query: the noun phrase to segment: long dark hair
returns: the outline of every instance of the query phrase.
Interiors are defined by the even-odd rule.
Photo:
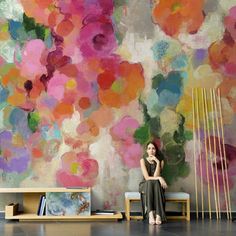
[[[157,156],[159,160],[163,160],[164,159],[164,155],[163,154],[160,150],[157,144],[153,141],[149,141],[146,145],[146,150],[149,144],[151,144],[155,147],[156,151],[156,156]]]
[[[156,143],[152,141],[149,141],[146,145],[146,150],[149,144],[151,144],[155,147],[156,151],[157,154],[159,150],[159,149]]]

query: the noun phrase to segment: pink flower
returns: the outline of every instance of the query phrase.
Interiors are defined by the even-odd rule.
[[[76,1],[72,0],[66,0],[68,1],[62,0],[58,0],[58,7],[60,8],[60,12],[64,13],[65,14],[72,14],[79,15],[83,14],[84,15],[93,14],[96,12],[100,14],[104,14],[111,15],[113,11],[113,1],[111,0],[97,0],[93,1],[77,0]]]
[[[61,157],[62,161],[62,169],[58,171],[56,175],[57,181],[61,186],[68,187],[78,186],[85,187],[90,187],[94,185],[96,181],[96,177],[98,176],[98,164],[96,160],[89,156],[89,154],[85,152],[77,153],[76,153],[72,151],[66,153]]]
[[[116,143],[115,148],[116,146],[117,151],[120,155],[125,165],[130,168],[135,168],[139,167],[139,162],[140,158],[142,155],[143,151],[141,145],[136,143],[133,137],[135,131],[139,126],[139,125],[138,121],[133,118],[129,116],[125,116],[114,126],[111,128],[110,132],[113,138]]]
[[[65,90],[65,86],[66,82],[70,79],[68,77],[62,74],[60,74],[56,72],[50,80],[49,79],[47,90],[48,94],[53,97],[59,101],[63,99]]]
[[[80,44],[80,49],[84,57],[105,57],[114,51],[117,47],[116,38],[115,38],[113,26],[110,19],[105,16],[91,16],[90,18],[86,19],[86,25],[81,29],[80,34],[78,41],[79,46]]]
[[[139,126],[139,125],[138,121],[133,118],[129,116],[125,116],[114,126],[111,129],[111,134],[114,139],[115,140],[122,141],[126,143],[133,142],[133,135],[135,131]]]
[[[141,156],[142,158],[143,151],[142,147],[140,144],[136,143],[132,143],[128,144],[124,144],[120,146],[119,150],[119,154],[120,154],[125,165],[130,168],[136,168],[140,166],[140,161],[139,163]]]
[[[224,22],[226,28],[229,32],[231,36],[235,41],[236,39],[236,27],[235,29],[236,21],[236,6],[232,7],[229,11],[229,15],[225,17]]]
[[[22,56],[21,69],[21,75],[27,78],[35,79],[34,78],[35,76],[40,75],[46,73],[46,68],[44,64],[41,62],[43,61],[42,59],[44,52],[46,49],[46,48],[43,41],[39,39],[33,39],[35,40],[28,41],[25,46],[23,50]]]
[[[213,176],[214,174],[215,183],[216,183],[218,177],[219,188],[220,192],[220,196],[221,194],[223,200],[224,192],[224,179],[227,184],[226,179],[226,172],[228,176],[229,189],[233,189],[233,188],[235,184],[234,178],[236,175],[236,149],[235,147],[228,144],[225,144],[226,159],[226,171],[222,171],[222,167],[223,165],[223,170],[225,170],[222,141],[220,138],[220,143],[222,151],[222,156],[223,164],[221,161],[221,157],[219,148],[218,137],[215,137],[216,147],[216,151],[214,154],[214,137],[212,136],[210,137],[211,143],[211,149],[213,154],[216,155],[216,164],[214,161],[215,156],[212,156],[213,160],[213,174],[212,176],[211,162],[209,156],[208,159],[208,169],[210,186],[213,188]],[[202,153],[202,168],[203,180],[206,185],[208,184],[207,179],[206,158],[206,154],[203,150]],[[197,164],[197,170],[199,178],[200,178],[200,157],[198,157]],[[209,138],[206,139],[207,143]],[[204,146],[204,143],[202,143],[202,146]],[[216,170],[217,168],[217,172],[216,174]],[[224,172],[224,177],[223,175]]]

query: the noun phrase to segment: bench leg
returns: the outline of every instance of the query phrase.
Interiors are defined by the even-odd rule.
[[[143,195],[145,194],[141,193],[141,201],[142,215],[144,221],[145,217],[145,210],[144,197]]]
[[[187,214],[186,219],[188,221],[190,221],[190,200],[188,199],[186,203],[187,210]]]
[[[130,200],[129,199],[125,199],[125,213],[127,221],[130,221]]]
[[[182,216],[185,216],[186,214],[186,206],[187,202],[183,202],[182,205]]]

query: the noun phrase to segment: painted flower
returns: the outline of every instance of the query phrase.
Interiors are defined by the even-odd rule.
[[[232,7],[229,11],[229,15],[225,17],[224,22],[224,24],[226,28],[230,34],[233,39],[236,40],[236,27],[235,29],[236,21],[236,6]]]
[[[207,142],[208,142],[210,138],[212,154],[216,156],[216,163],[213,155],[213,174],[212,176],[211,163],[209,158],[208,161],[208,170],[210,183],[213,183],[213,175],[214,175],[215,182],[218,175],[219,189],[220,187],[220,193],[224,194],[224,187],[222,167],[224,171],[225,167],[223,153],[222,139],[219,140],[218,137],[214,137],[212,136],[207,138]],[[233,145],[225,144],[226,162],[226,170],[228,177],[229,189],[231,189],[234,187],[235,183],[234,179],[236,174],[236,149]],[[206,185],[207,183],[207,177],[206,160],[206,156],[205,152],[202,152],[202,166],[203,180]],[[198,156],[197,164],[198,162],[197,168],[199,174],[200,172],[200,160]],[[217,144],[215,153],[214,151],[214,139],[216,143]],[[220,153],[219,145],[219,141],[220,142],[222,153]],[[223,165],[222,166],[221,157],[222,156]],[[210,184],[211,187],[213,187],[213,184]],[[225,178],[225,182],[226,181],[226,177],[224,174]],[[216,174],[216,169],[214,168],[217,168],[217,172]],[[225,170],[224,173],[225,175]]]
[[[236,45],[234,42],[232,45],[232,43],[225,40],[221,40],[221,41],[216,42],[211,45],[208,50],[209,52],[209,57],[211,65],[213,68],[214,69],[218,69],[226,75],[231,76],[235,76],[236,74]]]
[[[90,117],[91,117],[91,118],[95,123],[98,127],[106,127],[110,125],[114,119],[114,115],[112,110],[107,107],[103,106],[100,107],[100,108],[92,113]]]
[[[220,84],[219,88],[221,93],[222,101],[224,97],[225,99],[225,104],[227,100],[228,101],[233,110],[234,113],[236,113],[236,98],[234,94],[234,91],[236,87],[236,80],[232,80],[232,78],[224,78],[224,82]],[[224,117],[225,115],[225,112],[227,111],[224,111]],[[225,117],[224,118],[223,118],[225,122]],[[222,107],[223,109],[224,110],[224,107]]]
[[[155,6],[153,10],[152,16],[155,23],[157,23],[166,34],[172,36],[177,35],[182,32],[186,32],[191,34],[196,33],[203,22],[204,18],[203,10],[204,2],[203,0],[196,1],[194,0],[167,0],[169,1],[164,0],[160,0]]]
[[[126,166],[131,169],[132,168],[136,168],[140,167],[140,158],[142,157],[143,153],[143,149],[141,145],[133,142],[134,143],[124,144],[118,145],[118,153],[120,154],[125,165]]]
[[[55,107],[53,111],[54,118],[56,119],[59,124],[61,124],[65,118],[69,118],[73,115],[74,109],[73,104],[72,104],[67,101],[63,101],[59,103],[55,106]]]
[[[96,160],[91,157],[88,153],[84,152],[76,153],[72,151],[66,153],[61,157],[62,161],[62,169],[57,172],[56,176],[58,184],[65,187],[74,187],[78,186],[85,187],[90,187],[94,185],[96,181],[96,179],[98,175],[98,164]]]
[[[65,1],[63,0],[58,0],[58,6],[63,14],[78,14],[80,15],[84,14],[85,15],[94,14],[95,12],[101,14],[111,15],[113,11],[113,1],[111,0],[100,0],[92,1],[76,0],[78,1],[70,0]]]
[[[90,118],[81,122],[78,126],[76,130],[78,134],[80,140],[83,141],[89,141],[93,139],[99,135],[99,128],[95,122],[91,119]]]
[[[125,61],[120,63],[117,67],[105,70],[103,73],[99,74],[97,79],[99,87],[98,93],[100,102],[105,105],[118,108],[122,106],[128,105],[128,103],[137,98],[144,87],[144,79],[142,66],[139,64],[131,64]]]
[[[7,71],[2,73],[2,77],[1,82],[2,87],[6,89],[7,93],[5,98],[8,103],[13,106],[19,107],[25,110],[32,110],[35,106],[26,95],[28,93],[25,87],[26,79],[20,75],[20,70],[14,67],[8,69]]]
[[[154,59],[157,61],[158,65],[163,72],[166,72],[172,70],[182,70],[186,67],[188,63],[188,59],[186,55],[182,49],[180,44],[178,42],[167,40],[157,40],[159,41],[155,42],[151,49],[152,49]]]
[[[122,159],[122,160],[127,167],[132,168],[136,168],[139,166],[139,162],[140,158],[142,155],[143,151],[141,145],[136,143],[133,137],[135,131],[139,126],[139,125],[138,121],[131,117],[127,116],[124,116],[118,123],[112,127],[110,131],[111,135],[112,136],[115,143],[115,146]]]
[[[52,8],[54,1],[55,0],[46,0],[42,1],[34,0],[29,1],[27,0],[21,0],[21,3],[27,16],[32,17],[36,20],[36,22],[46,25],[48,25],[48,17],[51,12],[51,9],[49,8]]]
[[[21,69],[21,75],[27,78],[33,79],[36,77],[34,76],[40,75],[46,73],[46,68],[44,64],[42,63],[42,59],[44,52],[46,49],[46,47],[43,41],[39,39],[35,39],[30,41],[29,41],[26,43],[22,53],[22,61],[20,65]],[[37,50],[34,49],[38,48],[37,49]]]
[[[95,82],[89,81],[86,80],[81,77],[76,80],[77,82],[76,91],[77,95],[76,100],[74,103],[75,106],[75,110],[79,111],[79,112],[83,118],[88,117],[92,112],[98,108],[100,104],[98,103],[97,92],[97,86]],[[68,91],[71,93],[69,90]]]
[[[160,74],[155,76],[154,78],[152,87],[155,89],[158,96],[158,104],[159,108],[163,108],[167,106],[176,106],[178,103],[180,98],[181,98],[183,91],[183,87],[184,73],[182,73],[178,71],[173,71],[168,74],[166,79],[162,74]]]
[[[60,147],[61,141],[61,134],[56,125],[54,125],[54,127],[47,126],[46,124],[40,127],[40,131],[38,131],[32,134],[28,139],[27,147],[30,152],[33,159],[43,159],[48,162],[49,162],[54,158],[57,156]]]
[[[133,118],[129,116],[125,116],[115,125],[112,127],[110,131],[112,136],[114,140],[120,141],[128,144],[131,142],[133,142],[133,135],[135,131],[139,126],[139,125],[138,121]]]
[[[53,77],[49,80],[47,88],[47,93],[51,96],[60,101],[63,99],[65,90],[66,84],[69,79],[68,77],[62,74],[55,72],[57,73],[54,73]]]
[[[117,43],[116,40],[113,26],[110,19],[108,17],[102,16],[92,16],[88,19],[86,19],[86,25],[83,26],[80,32],[79,38],[78,41],[78,45],[80,45],[80,49],[84,58],[95,57],[105,57],[114,52],[117,47]]]
[[[227,76],[235,76],[236,74],[236,45],[235,41],[236,37],[236,32],[235,28],[236,20],[236,7],[232,7],[229,11],[229,15],[225,17],[225,21],[224,22],[226,29],[222,40],[212,43],[208,50],[210,62],[213,69],[218,69],[222,73],[226,75]]]
[[[14,135],[9,131],[4,131],[0,133],[0,169],[5,172],[12,173],[12,172],[21,173],[25,172],[28,168],[30,163],[30,155],[28,151],[23,145],[23,144],[16,143],[14,139],[16,135]]]

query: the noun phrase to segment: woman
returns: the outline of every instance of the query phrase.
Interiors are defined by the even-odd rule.
[[[148,213],[149,219],[149,224],[156,224],[160,225],[164,221],[166,221],[165,208],[165,201],[164,190],[168,187],[163,177],[161,177],[161,171],[164,165],[164,161],[160,154],[158,156],[158,148],[154,142],[149,142],[146,149],[147,157],[142,158],[140,161],[141,169],[144,179],[139,185],[139,189],[140,193],[144,194],[144,200],[146,212]]]

